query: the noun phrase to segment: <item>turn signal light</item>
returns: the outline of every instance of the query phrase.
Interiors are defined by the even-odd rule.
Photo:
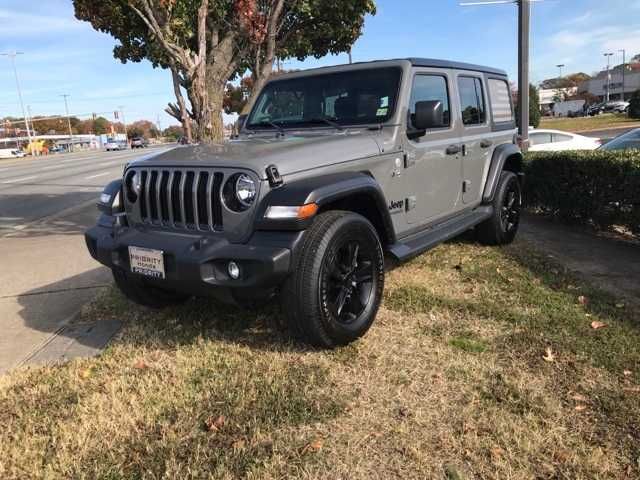
[[[313,202],[302,206],[270,206],[265,213],[265,218],[273,220],[293,219],[304,220],[312,217],[317,213],[319,206]]]

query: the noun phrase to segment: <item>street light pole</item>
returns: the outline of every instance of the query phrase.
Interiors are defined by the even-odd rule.
[[[32,137],[31,132],[27,118],[26,112],[22,96],[19,79],[15,62],[16,55],[23,55],[23,52],[17,52],[13,51],[15,52],[1,53],[0,55],[8,57],[11,61],[14,73],[18,95],[20,103],[25,125],[29,142],[29,147],[32,148]]]
[[[625,99],[625,83],[626,63],[626,49],[622,49],[618,51],[621,52],[623,56],[622,73],[622,97],[621,99],[624,103]]]
[[[68,126],[70,142],[70,147],[69,147],[71,152],[74,150],[72,130],[70,120],[70,116],[69,112],[67,98],[71,95],[67,94],[63,94],[59,96],[61,96],[64,98],[65,108]]]
[[[607,59],[607,70],[606,68],[607,76],[606,101],[608,103],[610,100],[610,79],[611,81],[610,72],[610,58],[615,54],[611,53],[605,53],[604,55]]]
[[[124,128],[125,140],[127,142],[128,142],[128,138],[126,122],[124,114],[124,106],[120,105],[118,108],[120,112],[120,114],[122,118]]]
[[[557,64],[559,65],[556,65],[559,69],[558,91],[558,97],[561,101],[562,99],[561,97],[562,93],[561,84],[563,76],[562,75],[562,68],[566,65],[562,64]]]

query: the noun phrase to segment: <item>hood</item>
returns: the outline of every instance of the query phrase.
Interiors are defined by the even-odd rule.
[[[247,137],[222,144],[209,144],[181,146],[131,162],[131,166],[164,166],[219,167],[247,168],[254,171],[262,179],[266,179],[265,171],[267,166],[275,164],[282,176],[313,168],[357,159],[380,154],[381,150],[374,136],[377,132],[361,131],[347,131],[335,134],[318,134],[296,135],[288,132],[284,137],[266,136]]]

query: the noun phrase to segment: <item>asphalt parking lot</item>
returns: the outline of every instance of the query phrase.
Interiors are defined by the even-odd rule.
[[[96,220],[95,203],[104,185],[120,176],[126,163],[158,149],[148,149],[141,151],[102,152],[84,152],[35,158],[0,160],[0,296],[0,323],[3,333],[0,337],[0,373],[29,360],[44,345],[48,344],[81,307],[101,289],[110,284],[110,273],[94,261],[86,251],[82,232]]]

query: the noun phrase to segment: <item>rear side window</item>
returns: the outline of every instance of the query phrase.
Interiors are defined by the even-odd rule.
[[[573,139],[574,138],[569,135],[561,134],[555,134],[554,132],[553,137],[553,142],[555,143],[572,141]]]
[[[460,98],[463,124],[468,126],[484,124],[486,120],[486,112],[483,89],[482,83],[481,79],[473,77],[458,77],[458,83]]]
[[[539,133],[534,133],[530,135],[529,140],[530,144],[533,145],[539,145],[552,143],[552,137],[551,133],[541,132]]]
[[[412,127],[415,116],[415,107],[417,102],[424,101],[441,101],[443,108],[443,118],[446,125],[450,125],[450,104],[446,77],[438,75],[426,75],[420,74],[415,77],[410,103],[409,112]]]
[[[488,79],[488,86],[490,94],[493,123],[513,122],[514,118],[509,87],[506,81],[495,79]]]

